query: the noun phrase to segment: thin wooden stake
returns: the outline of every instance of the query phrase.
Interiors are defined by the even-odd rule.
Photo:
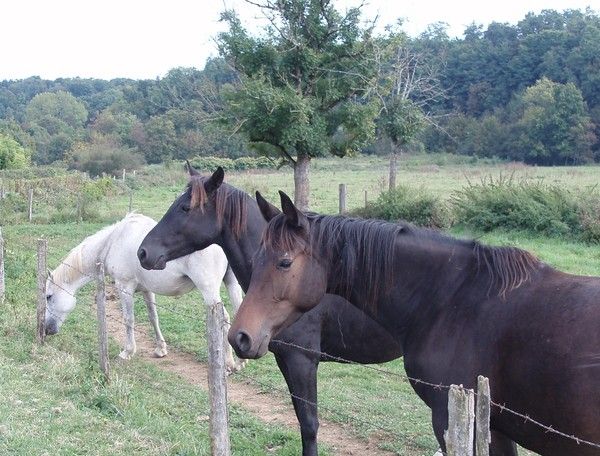
[[[133,192],[132,189],[131,191],[130,189],[129,196],[129,208],[128,212],[131,213],[132,211]]]
[[[444,434],[446,445],[447,456],[473,456],[474,440],[474,394],[473,390],[463,388],[462,386],[451,385],[448,397],[448,428]]]
[[[34,191],[33,189],[29,189],[28,196],[28,221],[30,222],[32,221],[33,207],[33,197]]]
[[[122,174],[122,182],[125,183],[126,177],[126,171],[127,170],[123,169]]]
[[[4,261],[4,239],[3,241],[1,226],[0,229],[0,306],[4,302],[5,290],[5,282]]]
[[[105,381],[109,383],[110,377],[110,373],[108,355],[108,337],[106,321],[106,311],[105,307],[106,303],[104,263],[100,262],[96,264],[96,286],[97,284],[95,300],[97,312],[98,330],[99,354],[99,363],[101,371],[103,372]]]
[[[364,190],[364,202],[366,208],[368,204],[368,194],[367,190]]]
[[[40,345],[44,344],[46,330],[45,326],[46,306],[47,305],[46,296],[47,266],[47,239],[38,239],[37,246],[37,288],[38,292],[37,309],[37,322],[36,335],[37,341]]]
[[[339,184],[339,214],[342,215],[346,213],[346,184]]]
[[[228,425],[227,390],[226,372],[224,350],[224,337],[222,323],[224,319],[223,304],[219,302],[207,305],[206,327],[208,344],[208,381],[210,408],[210,424],[211,454],[215,456],[230,456],[230,447]]]
[[[390,191],[395,189],[396,185],[397,161],[397,155],[394,151],[394,153],[390,154],[389,175],[389,189]]]
[[[76,210],[77,224],[81,223],[82,219],[82,196],[78,194],[77,199]]]
[[[489,456],[489,445],[491,441],[490,426],[490,405],[491,401],[489,381],[488,378],[482,376],[478,376],[478,381],[476,411],[476,416],[475,420],[476,428],[476,456]]]

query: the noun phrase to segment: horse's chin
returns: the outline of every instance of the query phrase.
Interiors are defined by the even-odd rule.
[[[162,255],[161,255],[154,264],[151,269],[156,270],[164,270],[166,267],[166,263],[167,263],[164,256]]]

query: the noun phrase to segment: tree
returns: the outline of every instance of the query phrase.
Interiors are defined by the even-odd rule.
[[[63,158],[64,153],[69,150],[76,140],[80,139],[84,132],[83,128],[88,116],[85,106],[68,92],[59,91],[55,93],[45,92],[37,95],[28,103],[25,113],[25,118],[27,129],[33,137],[36,144],[36,161],[42,163],[49,163]]]
[[[0,170],[5,169],[12,169],[23,168],[29,165],[31,156],[31,152],[20,145],[19,143],[9,136],[4,134],[0,133]]]
[[[572,83],[562,84],[554,82],[546,78],[542,78],[534,85],[526,89],[517,100],[513,109],[516,115],[513,135],[515,142],[514,147],[520,158],[527,162],[548,165],[578,164],[591,161],[593,157],[591,147],[596,139],[593,133],[593,126],[580,90]]]
[[[352,154],[373,139],[375,132],[375,119],[379,107],[378,102],[370,97],[370,88],[374,86],[376,73],[373,63],[372,27],[363,27],[360,22],[360,8],[350,8],[344,16],[334,8],[330,0],[264,0],[257,4],[270,22],[262,37],[253,37],[248,34],[235,14],[228,10],[221,15],[230,29],[219,36],[220,54],[239,72],[239,84],[230,86],[224,94],[226,102],[225,118],[233,128],[246,134],[251,144],[257,146],[262,153],[273,155],[290,164],[294,168],[295,202],[299,208],[306,210],[309,205],[309,168],[311,158],[331,153],[340,156]]]
[[[121,146],[115,137],[98,135],[94,135],[89,142],[77,142],[67,156],[67,160],[70,168],[90,173],[93,176],[98,176],[103,173],[115,175],[120,175],[121,170],[126,169],[137,169],[143,164],[144,160],[141,154],[132,149]]]

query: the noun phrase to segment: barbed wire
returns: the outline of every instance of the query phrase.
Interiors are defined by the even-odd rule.
[[[315,354],[330,360],[346,364],[355,365],[378,372],[382,374],[394,376],[413,383],[431,387],[440,390],[449,390],[452,386],[439,383],[435,383],[378,367],[373,365],[363,364],[350,360],[296,344],[276,339],[271,342]],[[551,433],[574,441],[578,444],[582,444],[600,449],[600,443],[593,442],[558,430],[551,426],[541,423],[528,415],[511,409],[505,405],[490,400],[490,404],[499,409],[500,413],[507,412],[543,429],[547,433]],[[198,315],[192,315],[172,309],[172,308],[154,303],[157,308],[188,318],[192,319],[196,322],[200,319]],[[266,385],[271,389],[275,387],[238,371],[236,375],[246,378],[264,387]],[[317,404],[287,391],[287,394],[314,407],[319,407]],[[65,262],[60,262],[95,281],[98,276],[92,276]],[[363,424],[367,424],[388,433],[392,431],[373,423],[364,420]],[[134,297],[134,293],[125,290],[115,284],[115,288],[122,293]],[[49,277],[52,283],[75,298],[75,295],[62,287]],[[139,331],[150,337],[149,333],[139,330],[139,324],[129,327]],[[320,406],[320,408],[329,412],[340,414],[340,412]],[[107,315],[107,317],[127,326],[126,322],[115,319]],[[219,323],[223,326],[231,324],[227,321],[223,320]],[[362,421],[348,415],[346,418],[356,421]],[[460,389],[469,390],[461,385],[454,385]],[[479,396],[478,392],[470,390],[475,396]],[[177,349],[177,345],[169,344]],[[183,352],[188,351],[184,347]]]

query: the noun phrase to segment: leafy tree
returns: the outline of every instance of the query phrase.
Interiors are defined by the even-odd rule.
[[[309,204],[309,168],[311,158],[330,153],[343,157],[359,150],[373,139],[375,132],[374,120],[378,110],[378,104],[369,98],[369,89],[374,85],[376,73],[373,58],[373,44],[370,27],[364,28],[360,21],[360,8],[350,8],[344,16],[334,8],[330,0],[264,0],[258,5],[271,22],[262,36],[254,37],[249,35],[236,15],[230,11],[221,14],[230,29],[219,36],[220,54],[240,73],[240,84],[229,88],[224,94],[226,102],[226,118],[235,130],[246,134],[251,144],[258,147],[260,152],[277,156],[294,168],[295,203],[302,209],[307,209]]]
[[[514,147],[520,158],[528,162],[546,165],[571,164],[585,163],[592,160],[591,146],[595,141],[592,124],[580,90],[573,83],[561,84],[543,78],[531,87],[527,88],[524,92],[516,101],[514,109],[516,116],[513,136],[515,140]]]
[[[72,95],[66,92],[59,91],[55,93],[46,92],[36,95],[27,105],[25,113],[26,124],[36,143],[36,161],[40,163],[49,163],[62,158],[65,152],[69,150],[75,141],[82,137],[84,131],[83,127],[87,119],[87,111],[84,105]]]
[[[4,134],[0,133],[0,169],[12,169],[23,168],[29,165],[31,156],[31,152],[20,145],[19,143],[9,136]]]

